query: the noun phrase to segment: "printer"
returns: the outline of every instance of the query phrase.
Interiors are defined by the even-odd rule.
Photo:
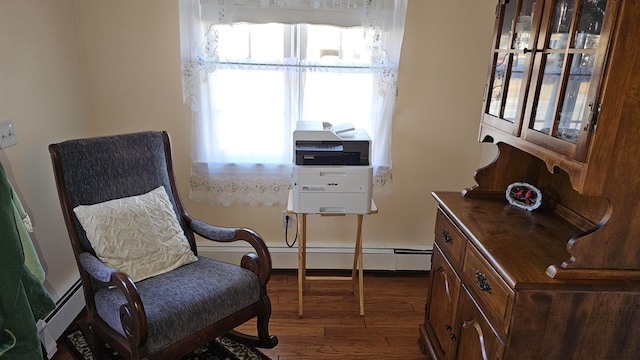
[[[293,134],[294,151],[295,161],[295,165],[318,165],[329,166],[334,165],[357,166],[365,166],[370,165],[369,157],[371,145],[371,140],[365,131],[361,129],[355,129],[352,124],[344,124],[334,126],[326,122],[298,121],[296,125],[296,129]]]
[[[355,129],[352,124],[333,125],[323,122],[298,121],[293,136],[294,158],[293,163],[292,210],[299,213],[342,214],[352,213],[363,214],[371,212],[371,205],[373,174],[370,158],[371,141],[365,130]]]

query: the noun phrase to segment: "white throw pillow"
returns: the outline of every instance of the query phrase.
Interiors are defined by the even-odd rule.
[[[183,232],[164,187],[161,186],[146,194],[108,201],[92,205],[80,205],[73,209],[99,259],[109,266],[127,273],[135,282],[161,274],[197,260]]]

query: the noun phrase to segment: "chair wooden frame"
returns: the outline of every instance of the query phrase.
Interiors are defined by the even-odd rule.
[[[271,313],[271,304],[267,292],[267,284],[271,276],[272,266],[270,254],[264,241],[256,232],[247,228],[224,228],[213,226],[195,219],[188,214],[183,205],[175,181],[172,163],[170,138],[168,132],[162,132],[167,170],[172,195],[177,209],[177,215],[193,252],[197,255],[197,250],[194,233],[208,240],[219,242],[247,241],[256,252],[244,255],[240,265],[258,275],[260,286],[260,300],[220,320],[153,353],[147,351],[148,325],[143,303],[135,283],[127,274],[108,267],[98,260],[91,250],[84,247],[80,239],[78,226],[66,189],[61,154],[57,144],[50,144],[49,149],[52,161],[58,194],[64,218],[80,274],[86,302],[87,323],[81,325],[95,355],[103,350],[105,342],[125,357],[133,359],[175,359],[187,354],[223,334],[250,346],[265,348],[272,348],[278,344],[277,336],[269,335],[268,324]],[[98,315],[94,296],[96,283],[117,287],[127,299],[127,304],[121,307],[120,314],[126,337],[115,331]],[[234,331],[234,328],[253,318],[257,318],[257,336],[251,336]],[[225,234],[224,238],[218,238],[218,234]]]

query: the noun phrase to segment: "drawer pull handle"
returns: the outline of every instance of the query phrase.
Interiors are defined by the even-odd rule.
[[[478,287],[481,291],[485,291],[489,293],[491,293],[491,286],[489,282],[486,277],[486,275],[481,272],[479,270],[475,272],[476,282],[476,283]]]
[[[453,243],[453,238],[449,232],[448,229],[444,228],[442,230],[442,237],[445,243]]]

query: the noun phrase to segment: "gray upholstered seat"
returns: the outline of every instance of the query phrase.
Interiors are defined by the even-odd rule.
[[[141,281],[136,284],[146,312],[149,328],[148,351],[153,352],[236,312],[260,300],[260,289],[258,277],[250,271],[240,267],[200,257],[198,261],[183,266],[168,273]],[[95,299],[98,315],[114,329],[124,336],[125,334],[120,322],[119,308],[126,303],[126,297],[116,288],[104,288],[95,293]],[[193,281],[185,282],[184,277],[190,277]]]
[[[65,141],[49,146],[63,213],[82,280],[89,320],[84,329],[94,351],[99,353],[106,342],[126,357],[175,359],[224,334],[258,347],[274,347],[278,339],[268,334],[268,324],[271,308],[266,288],[271,272],[271,258],[262,237],[250,229],[217,227],[194,219],[183,208],[173,175],[169,136],[166,132],[148,132]],[[254,247],[255,253],[245,255],[239,265],[228,264],[202,257],[196,261],[159,275],[135,282],[126,274],[101,262],[73,210],[77,205],[90,205],[147,193],[160,186],[164,187],[192,252],[197,253],[194,234],[213,241],[245,241]],[[236,326],[257,317],[257,336],[249,336],[232,331]]]

